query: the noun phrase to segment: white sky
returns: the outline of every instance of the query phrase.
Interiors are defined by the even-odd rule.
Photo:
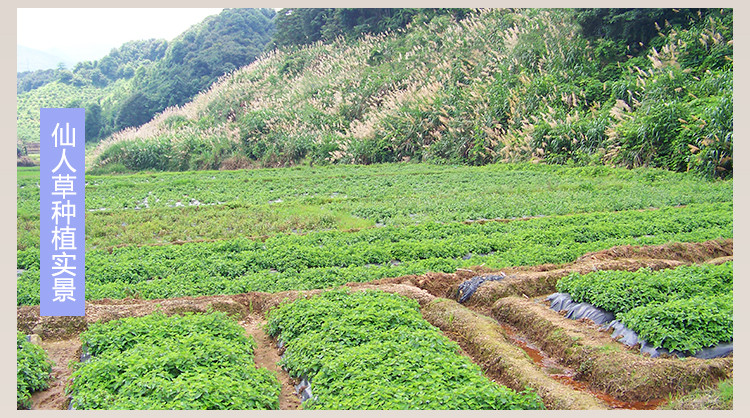
[[[222,8],[151,8],[145,9],[129,8],[17,8],[17,44],[42,51],[69,56],[75,60],[97,60],[108,54],[111,49],[118,47],[127,41],[153,38],[171,40],[194,24],[201,22],[205,17],[220,13]]]

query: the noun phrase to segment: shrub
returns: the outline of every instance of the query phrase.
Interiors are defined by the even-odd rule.
[[[49,388],[49,380],[52,364],[44,350],[40,347],[27,341],[25,336],[22,332],[17,332],[17,409],[29,409],[31,406],[31,393]]]

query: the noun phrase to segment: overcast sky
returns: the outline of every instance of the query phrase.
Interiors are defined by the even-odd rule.
[[[147,9],[105,8],[58,8],[18,8],[17,13],[17,44],[72,59],[76,61],[100,59],[115,48],[128,41],[154,38],[171,40],[194,24],[201,22],[207,16],[220,13],[222,8],[183,8],[151,8]]]

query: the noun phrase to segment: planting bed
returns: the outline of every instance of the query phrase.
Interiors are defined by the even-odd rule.
[[[651,357],[620,343],[589,319],[571,319],[551,309],[547,296],[567,290],[593,304],[609,302],[596,297],[622,292],[615,302],[625,303],[632,282],[640,294],[654,296],[610,315],[643,324],[645,316],[666,318],[671,327],[650,325],[639,332],[663,347],[691,352],[699,346],[732,339],[733,181],[710,181],[689,175],[650,169],[627,170],[602,167],[557,167],[527,164],[453,167],[418,164],[392,164],[190,173],[145,173],[129,176],[87,176],[86,317],[39,317],[39,173],[19,172],[17,212],[17,329],[43,348],[53,363],[19,364],[19,370],[33,378],[19,384],[19,406],[37,409],[96,408],[281,408],[456,408],[637,409],[660,408],[670,397],[732,385],[733,358]],[[697,304],[712,308],[691,310],[687,327],[677,313]],[[216,321],[198,332],[187,323],[194,320]],[[658,292],[636,286],[657,282]],[[672,328],[663,338],[648,331]],[[608,290],[607,283],[621,283],[624,287]]]
[[[679,208],[552,216],[525,220],[464,223],[430,223],[401,227],[370,228],[353,232],[322,231],[305,234],[277,235],[264,240],[237,238],[233,240],[158,246],[130,246],[105,250],[89,250],[86,254],[86,299],[120,299],[129,297],[151,299],[220,294],[235,294],[256,291],[272,292],[329,288],[351,282],[366,282],[378,279],[430,272],[449,272],[481,264],[497,269],[515,266],[571,262],[587,253],[624,245],[661,244],[674,241],[693,242],[732,236],[732,202],[713,204],[696,204]],[[17,268],[24,270],[17,283],[17,303],[22,306],[39,304],[39,249],[30,248],[18,252]]]
[[[158,312],[141,317],[133,317],[92,324],[80,336],[84,352],[81,363],[76,364],[72,377],[70,408],[76,409],[278,409],[279,384],[269,370],[256,368],[253,359],[254,342],[245,335],[244,329],[222,312],[210,312],[202,314],[188,313],[168,316]]]
[[[140,317],[160,311],[167,315],[189,312],[224,311],[237,317],[249,335],[261,335],[265,359],[255,359],[256,366],[279,363],[285,368],[273,370],[282,385],[279,405],[283,408],[440,408],[440,390],[447,390],[446,402],[460,398],[462,392],[449,386],[464,381],[483,390],[472,392],[472,407],[534,407],[531,395],[516,395],[527,389],[541,400],[546,409],[657,408],[671,396],[678,396],[732,377],[733,356],[712,359],[648,357],[615,341],[591,321],[571,320],[550,309],[544,297],[556,291],[557,280],[575,273],[609,270],[668,269],[690,264],[715,265],[731,270],[732,240],[719,240],[700,243],[617,247],[584,255],[572,263],[506,268],[502,280],[485,281],[464,304],[457,303],[459,285],[477,275],[501,273],[485,267],[469,267],[453,273],[427,273],[346,285],[356,296],[340,291],[309,290],[271,293],[249,292],[234,295],[189,297],[154,300],[133,299],[88,301],[84,319],[40,317],[37,306],[18,307],[18,330],[41,336],[43,348],[58,347],[49,353],[56,364],[64,355],[58,346],[67,344],[70,352],[80,351],[80,341],[99,326],[95,322],[115,323],[119,318]],[[32,407],[63,408],[68,404],[58,382],[68,380],[69,374],[57,373],[49,391],[36,394]],[[429,391],[419,392],[420,378],[410,374],[429,367],[453,368],[462,364],[454,379],[421,383]],[[303,377],[310,386],[313,401],[294,401],[294,387]],[[402,382],[387,373],[402,373]],[[352,329],[343,318],[360,324]],[[325,328],[325,340],[314,336]],[[394,350],[391,356],[379,355],[387,350]],[[272,341],[262,330],[277,337]],[[346,402],[341,393],[351,394]]]

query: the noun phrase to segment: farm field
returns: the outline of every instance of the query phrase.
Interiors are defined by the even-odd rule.
[[[88,360],[79,363],[73,375],[71,390],[71,407],[75,409],[278,409],[279,384],[269,370],[255,368],[252,356],[255,342],[246,336],[243,328],[223,312],[166,316],[160,313],[94,324],[80,336]]]
[[[690,350],[732,340],[733,183],[662,170],[503,164],[478,167],[417,164],[366,165],[86,176],[86,317],[39,317],[39,211],[38,170],[18,168],[17,325],[24,335],[36,335],[54,363],[49,388],[31,395],[33,409],[95,408],[170,409],[658,409],[693,392],[731,384],[733,358],[649,357],[616,341],[592,323],[567,318],[549,308],[546,296],[562,291],[614,313],[632,329],[668,349]],[[118,382],[101,380],[106,373],[154,376],[153,380],[136,379],[104,396]],[[477,276],[500,278],[483,282],[465,302],[458,303],[463,283]],[[196,332],[190,321],[215,321],[222,340]],[[232,395],[207,397],[221,381],[262,383],[231,387]],[[685,323],[674,315],[697,305],[706,306]],[[137,365],[133,358],[160,358],[159,350],[171,353],[163,360]],[[652,332],[668,322],[668,336]],[[202,357],[194,353],[215,350],[222,355]],[[626,295],[654,296],[630,303]],[[160,328],[174,330],[174,338],[158,334]],[[184,321],[187,337],[177,334]],[[92,359],[80,362],[87,349]]]

